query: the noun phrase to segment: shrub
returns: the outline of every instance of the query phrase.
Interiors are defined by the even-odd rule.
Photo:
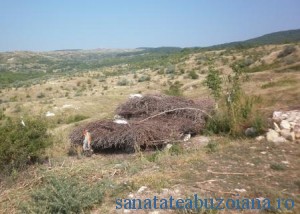
[[[183,149],[181,145],[176,143],[177,144],[173,144],[169,151],[169,153],[173,156],[177,155],[175,156],[177,156],[181,154],[183,154]]]
[[[192,79],[198,79],[199,77],[199,75],[193,70],[191,71],[189,71],[188,76]]]
[[[164,92],[168,95],[175,96],[182,96],[182,92],[181,88],[182,84],[178,81],[174,82],[176,83],[171,83],[168,90],[167,90]]]
[[[118,81],[117,84],[119,86],[124,86],[129,85],[129,81],[125,79],[122,79]]]
[[[51,177],[46,180],[46,184],[41,188],[33,192],[31,196],[31,201],[27,203],[23,203],[19,208],[23,213],[60,213],[64,214],[71,213],[86,213],[86,211],[92,208],[94,204],[99,204],[102,202],[104,193],[104,184],[89,185],[86,181],[85,183],[80,183],[73,178],[67,178],[69,179],[61,178]]]
[[[150,79],[150,76],[146,75],[141,76],[138,80],[138,82],[141,82],[150,81],[151,77]]]
[[[161,154],[161,152],[160,151],[156,151],[156,152],[151,154],[147,156],[146,155],[146,159],[150,162],[157,162]]]
[[[45,94],[41,92],[41,94],[40,92],[37,96],[37,98],[44,98],[45,96]]]
[[[167,74],[171,74],[175,73],[175,66],[173,65],[169,65],[167,68],[165,73]]]
[[[286,166],[280,163],[272,163],[270,166],[271,169],[279,171],[282,171],[286,169]]]
[[[278,54],[277,58],[281,58],[285,57],[289,55],[295,51],[296,51],[296,48],[293,46],[287,46]]]
[[[218,149],[219,144],[216,142],[212,141],[208,143],[205,147],[207,151],[205,152],[209,153],[213,153],[217,151]]]
[[[204,82],[205,85],[210,89],[212,94],[215,99],[217,99],[219,98],[221,94],[222,85],[222,80],[220,74],[221,73],[212,66],[209,66],[208,75],[207,73],[206,80]]]
[[[7,118],[0,127],[0,170],[8,174],[14,169],[19,169],[23,168],[27,164],[33,163],[40,159],[44,151],[52,142],[52,138],[47,132],[47,124],[42,120],[38,118],[29,119],[24,119],[25,123],[25,128],[21,123],[21,121],[13,120],[11,118]]]

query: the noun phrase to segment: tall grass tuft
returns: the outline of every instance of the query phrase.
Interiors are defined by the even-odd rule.
[[[259,97],[252,96],[248,95],[243,91],[242,86],[243,82],[248,81],[248,77],[246,76],[242,66],[238,64],[232,65],[233,75],[229,75],[221,78],[221,74],[211,65],[205,82],[207,87],[211,90],[211,93],[214,97],[218,106],[214,113],[212,118],[209,119],[206,125],[205,132],[209,134],[213,133],[218,134],[222,133],[237,137],[237,136],[241,136],[244,134],[244,130],[248,127],[252,127],[256,129],[258,134],[262,132],[265,128],[265,123],[263,118],[256,109],[256,104],[258,104],[260,100]]]
[[[31,195],[31,199],[29,202],[21,204],[19,208],[22,213],[59,213],[63,214],[76,213],[86,213],[86,211],[91,209],[96,203],[98,205],[102,202],[105,189],[105,186],[101,183],[92,185],[87,182],[85,183],[81,183],[72,178],[67,178],[50,177],[46,179],[46,182],[42,188],[33,191]]]

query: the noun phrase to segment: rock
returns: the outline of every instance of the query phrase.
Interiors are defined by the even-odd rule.
[[[55,116],[55,114],[49,111],[46,113],[46,117],[51,117]]]
[[[290,122],[291,128],[294,129],[294,128],[297,123],[295,122]]]
[[[274,140],[275,139],[279,137],[279,133],[271,129],[270,128],[266,135],[267,141],[269,142],[273,142]]]
[[[143,95],[141,94],[130,94],[129,97],[130,99],[139,98],[143,98]]]
[[[281,120],[281,118],[282,112],[278,111],[274,111],[273,114],[273,115],[272,119],[277,122],[280,122]]]
[[[289,163],[289,161],[281,161],[281,163],[288,165]]]
[[[246,161],[246,165],[255,166],[255,164],[247,162]]]
[[[158,211],[151,211],[153,212],[149,212],[149,214],[160,214],[160,212]]]
[[[286,143],[287,141],[284,137],[280,136],[273,141],[273,142],[275,145],[279,145],[283,143]]]
[[[178,189],[175,189],[174,191],[175,193],[179,193],[182,192]]]
[[[295,138],[298,139],[300,139],[300,124],[296,124],[294,127]]]
[[[132,193],[128,195],[129,198],[133,198],[134,196]]]
[[[265,198],[263,197],[258,197],[260,198],[255,198],[262,202]]]
[[[264,140],[266,138],[263,136],[259,136],[255,138],[256,140],[260,142]]]
[[[128,121],[124,119],[117,119],[113,121],[114,123],[119,124],[128,124]]]
[[[191,134],[186,134],[184,137],[183,141],[185,142],[189,140],[191,138]]]
[[[288,122],[292,122],[295,121],[296,117],[293,116],[289,116],[287,119]]]
[[[288,129],[289,130],[291,128],[289,122],[286,120],[282,120],[280,123],[280,128],[283,129]]]
[[[245,131],[245,135],[248,137],[254,137],[257,133],[256,129],[253,127],[249,127],[251,128],[247,128]]]
[[[145,186],[141,186],[143,187],[140,187],[138,191],[137,192],[137,193],[141,193],[148,188]]]
[[[276,132],[280,132],[280,129],[278,125],[276,125],[278,124],[274,122],[274,124],[273,122],[274,129]]]
[[[296,140],[295,139],[295,133],[294,132],[290,132],[290,131],[286,129],[282,129],[280,132],[280,135],[286,139],[292,141]]]
[[[242,192],[240,193],[245,192],[247,191],[244,189],[233,189],[237,192]]]
[[[167,144],[165,148],[166,151],[170,151],[169,150],[172,146],[172,144]]]
[[[269,131],[267,133],[267,141],[272,143],[279,144],[287,142],[287,141],[284,137],[280,136],[279,137],[279,133],[271,129],[269,129]]]

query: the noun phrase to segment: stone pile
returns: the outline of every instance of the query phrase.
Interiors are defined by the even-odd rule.
[[[298,110],[293,110],[291,111],[275,111],[274,110],[272,119],[273,125],[273,129],[269,129],[269,130],[266,135],[267,141],[272,142],[276,144],[284,143],[290,141],[300,141],[300,111]]]

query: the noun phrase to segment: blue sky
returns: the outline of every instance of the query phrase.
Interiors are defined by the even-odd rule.
[[[105,0],[17,0],[0,0],[0,51],[25,50],[31,50],[38,51],[64,49],[126,48],[170,46],[184,47],[206,46],[228,42],[248,39],[272,32],[300,28],[300,0],[294,0]]]

